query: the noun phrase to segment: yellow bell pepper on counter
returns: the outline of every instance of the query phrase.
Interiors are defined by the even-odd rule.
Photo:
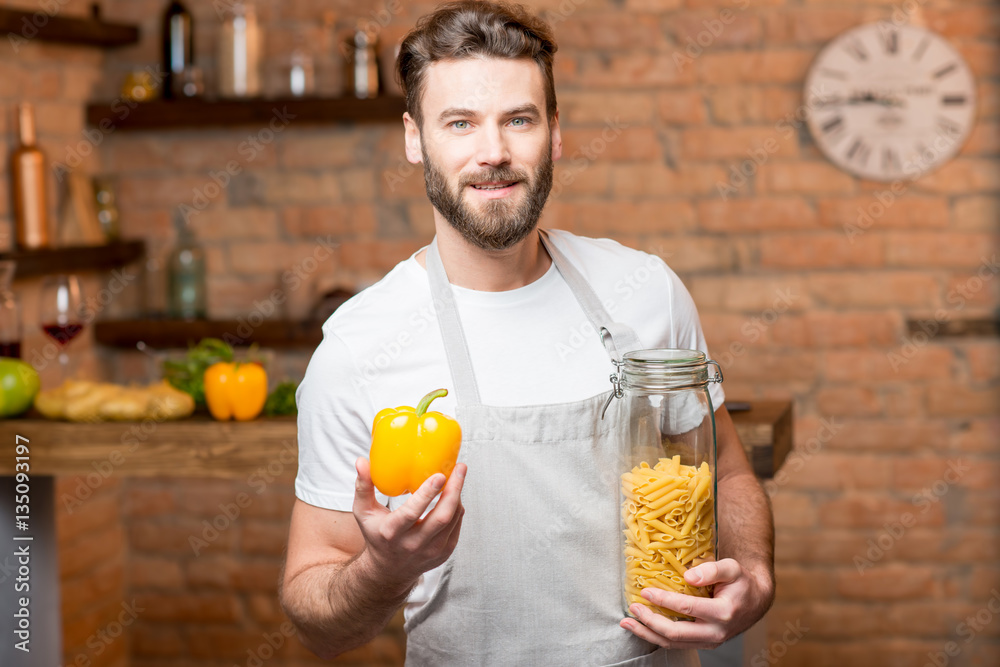
[[[204,390],[207,407],[214,418],[218,420],[227,420],[231,418],[241,421],[253,420],[262,412],[267,396],[267,373],[261,365],[253,362],[241,363],[218,362],[206,369],[204,375]]]
[[[373,423],[370,456],[372,481],[378,490],[388,496],[397,496],[407,492],[413,493],[433,474],[440,472],[448,478],[456,464],[461,444],[461,430],[458,421],[439,412],[426,412],[433,399],[447,395],[447,389],[439,389],[429,393],[422,398],[415,409],[409,406],[383,409],[376,414]]]

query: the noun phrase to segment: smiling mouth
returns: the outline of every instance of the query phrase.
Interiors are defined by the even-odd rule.
[[[508,182],[492,183],[473,184],[470,186],[478,190],[491,191],[504,189],[516,185],[517,181],[512,181]]]

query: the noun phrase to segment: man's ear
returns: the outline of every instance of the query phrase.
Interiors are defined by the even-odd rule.
[[[552,145],[552,160],[554,161],[560,159],[562,152],[562,144],[561,133],[559,123],[559,113],[557,109],[550,124],[550,130]]]
[[[403,117],[405,132],[405,136],[404,140],[406,156],[408,161],[413,164],[417,164],[422,162],[421,138],[419,126],[410,115],[408,112],[404,112]]]

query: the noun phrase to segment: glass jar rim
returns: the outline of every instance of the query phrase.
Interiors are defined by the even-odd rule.
[[[622,356],[626,365],[631,365],[638,369],[673,371],[696,370],[698,366],[705,366],[708,362],[705,352],[699,350],[666,348],[656,348],[632,351]]]

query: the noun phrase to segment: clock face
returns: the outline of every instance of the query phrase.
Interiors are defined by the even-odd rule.
[[[843,169],[863,178],[885,181],[916,178],[939,166],[958,152],[968,136],[974,120],[975,85],[971,72],[959,53],[941,37],[923,28],[880,22],[854,28],[837,37],[820,52],[811,67],[804,94],[808,126],[819,147],[830,160]]]

